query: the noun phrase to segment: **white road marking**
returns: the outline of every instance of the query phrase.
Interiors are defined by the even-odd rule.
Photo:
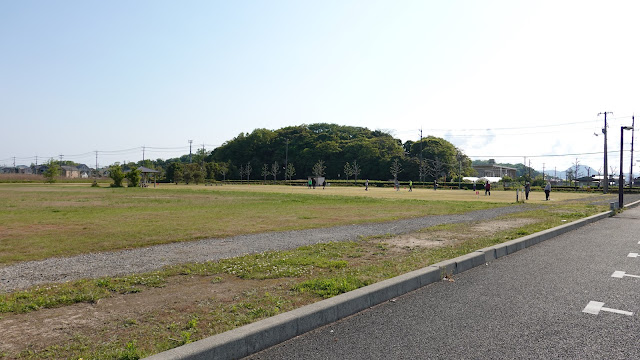
[[[634,258],[637,258],[639,254],[637,253],[630,253],[629,252],[628,257]]]
[[[591,314],[597,315],[602,311],[610,312],[623,315],[631,316],[634,314],[631,312],[603,307],[604,303],[595,301],[590,301],[588,304],[582,311],[583,312]]]
[[[626,276],[629,277],[640,278],[640,276],[636,275],[626,274],[626,272],[622,271],[615,271],[612,275],[612,277],[617,278],[622,278]]]

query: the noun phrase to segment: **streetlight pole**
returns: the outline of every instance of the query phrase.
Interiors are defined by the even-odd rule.
[[[624,180],[622,166],[623,168],[623,138],[624,130],[633,130],[633,127],[625,126],[621,126],[621,130],[620,151],[620,163],[619,182],[618,186],[619,208],[623,208],[623,194]]]

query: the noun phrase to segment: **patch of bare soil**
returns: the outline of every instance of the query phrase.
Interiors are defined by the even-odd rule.
[[[211,282],[212,277],[192,276],[194,277],[175,277],[164,288],[154,288],[138,293],[119,295],[100,300],[93,304],[84,303],[52,309],[46,309],[24,314],[5,315],[0,318],[0,333],[2,337],[0,344],[0,352],[17,353],[26,349],[37,350],[53,345],[65,344],[79,334],[86,337],[97,336],[97,342],[104,338],[105,329],[112,336],[117,335],[118,329],[128,322],[136,323],[152,314],[172,312],[179,312],[203,302],[214,301],[220,303],[229,302],[244,291],[269,285],[272,281],[268,280],[247,280],[235,281],[230,277],[216,283]]]
[[[505,219],[463,224],[463,231],[453,231],[444,229],[430,230],[400,235],[384,240],[384,242],[399,249],[424,248],[432,248],[453,245],[464,241],[487,236],[500,231],[508,230],[534,223],[536,219],[520,218],[514,218],[512,219]]]

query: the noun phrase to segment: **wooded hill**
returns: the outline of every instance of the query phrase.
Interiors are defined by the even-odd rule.
[[[229,169],[225,175],[227,179],[241,179],[240,170],[246,170],[248,164],[250,170],[249,179],[262,179],[266,171],[270,171],[266,179],[273,179],[272,169],[277,170],[277,179],[284,179],[284,171],[285,161],[293,165],[295,169],[294,179],[305,179],[313,174],[314,167],[321,161],[324,168],[324,175],[330,179],[338,179],[355,178],[354,174],[349,174],[348,168],[359,170],[358,179],[367,179],[386,180],[394,177],[391,170],[392,164],[397,160],[398,179],[419,181],[421,173],[425,181],[431,181],[435,178],[449,180],[459,175],[461,168],[463,176],[472,175],[471,160],[448,141],[440,138],[429,136],[417,142],[409,141],[403,143],[389,134],[378,130],[373,131],[366,128],[323,123],[287,127],[276,130],[257,129],[250,133],[242,133],[233,139],[226,142],[205,157],[205,161],[225,166]],[[218,173],[215,178],[221,178]]]

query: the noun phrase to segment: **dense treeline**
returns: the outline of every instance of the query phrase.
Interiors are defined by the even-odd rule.
[[[420,141],[408,141],[403,143],[386,132],[364,128],[323,123],[285,127],[277,130],[257,129],[250,133],[242,133],[211,152],[205,152],[200,149],[190,156],[185,154],[179,158],[125,164],[124,169],[142,166],[160,170],[163,178],[170,182],[200,183],[209,180],[285,180],[285,173],[289,179],[305,179],[319,173],[329,179],[349,180],[362,179],[388,180],[396,178],[400,181],[432,181],[436,179],[442,181],[456,180],[459,175],[466,176],[474,175],[470,159],[448,141],[432,136],[425,137]],[[284,169],[288,162],[289,170]]]
[[[373,131],[366,128],[321,123],[287,127],[277,130],[257,129],[247,134],[242,133],[213,151],[210,159],[216,163],[225,163],[229,169],[229,175],[235,178],[240,178],[240,167],[246,168],[247,163],[254,170],[249,176],[254,179],[263,179],[261,171],[266,164],[270,166],[276,162],[284,168],[285,161],[295,166],[295,178],[302,179],[314,175],[313,168],[319,161],[323,161],[325,176],[331,179],[355,178],[355,174],[347,169],[356,167],[359,179],[368,178],[382,180],[393,179],[391,168],[397,158],[400,169],[397,175],[399,180],[419,180],[421,172],[425,181],[431,181],[435,178],[450,178],[459,174],[461,168],[464,176],[473,174],[469,158],[444,139],[433,137],[425,137],[421,143],[409,141],[404,144],[389,134],[378,130]],[[420,163],[420,147],[422,143],[422,171]],[[284,170],[279,177],[284,180]]]

